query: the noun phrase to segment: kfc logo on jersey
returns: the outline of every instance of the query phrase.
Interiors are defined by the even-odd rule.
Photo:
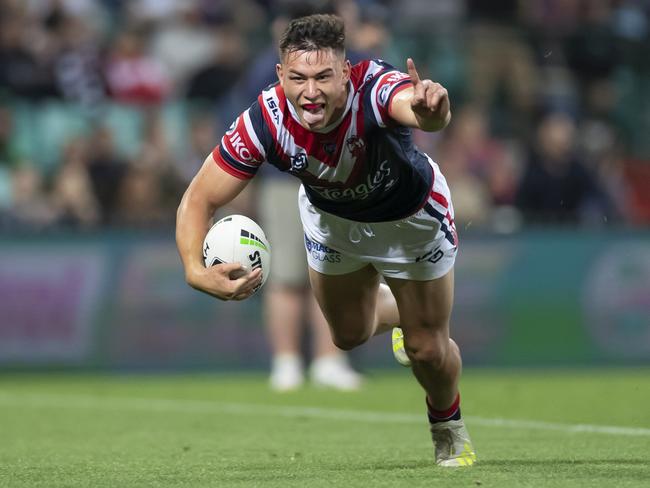
[[[291,157],[291,171],[301,171],[305,169],[308,165],[307,156],[303,151]]]

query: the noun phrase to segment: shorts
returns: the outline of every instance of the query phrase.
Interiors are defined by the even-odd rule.
[[[288,286],[302,287],[308,284],[307,262],[304,256],[303,231],[296,202],[300,183],[295,177],[268,177],[261,180],[259,207],[259,214],[265,234],[272,246],[272,264],[268,282]]]
[[[312,205],[302,186],[299,193],[299,206],[309,267],[325,275],[339,275],[354,272],[370,264],[384,277],[424,281],[440,278],[448,273],[454,264],[458,248],[458,241],[453,218],[453,209],[447,185],[442,175],[438,172],[434,186],[424,207],[408,218],[396,221],[366,223],[348,220],[323,211]]]

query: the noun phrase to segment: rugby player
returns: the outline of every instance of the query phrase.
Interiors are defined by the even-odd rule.
[[[235,120],[187,188],[177,212],[176,240],[189,285],[223,300],[242,300],[250,296],[262,278],[259,269],[233,280],[229,273],[242,268],[239,262],[204,268],[201,245],[215,212],[241,192],[264,162],[299,178],[302,183],[298,197],[312,288],[331,329],[333,342],[344,351],[355,348],[376,334],[393,329],[393,350],[398,361],[409,366],[426,393],[426,406],[438,466],[471,466],[477,459],[461,415],[458,385],[461,369],[460,350],[449,334],[454,282],[453,268],[458,244],[449,189],[436,163],[413,145],[411,130],[438,131],[447,126],[451,117],[449,96],[444,86],[420,77],[412,59],[406,60],[407,74],[380,60],[367,60],[352,66],[346,58],[344,26],[339,16],[314,15],[292,20],[279,43],[280,61],[276,68],[279,82],[263,90],[256,101]]]

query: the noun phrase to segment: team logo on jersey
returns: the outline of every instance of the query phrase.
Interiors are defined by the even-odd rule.
[[[378,95],[379,102],[383,105],[386,105],[388,94],[390,87],[390,85],[386,84],[380,88]]]
[[[357,136],[352,136],[346,140],[346,145],[347,149],[351,154],[353,158],[357,161],[364,159],[365,155],[365,145],[364,141]]]
[[[291,171],[300,171],[304,170],[307,166],[308,162],[307,159],[307,155],[303,152],[301,152],[296,154],[291,157]]]

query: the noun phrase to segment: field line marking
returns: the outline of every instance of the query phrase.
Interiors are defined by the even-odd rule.
[[[150,399],[126,397],[54,394],[11,393],[0,391],[0,405],[33,408],[128,410],[155,412],[198,413],[217,413],[295,418],[294,417],[375,423],[424,424],[426,415],[404,413],[354,410],[301,406],[279,406],[200,400],[186,400],[155,398]],[[463,416],[469,423],[476,426],[526,430],[541,430],[577,433],[605,434],[624,436],[650,436],[650,428],[579,424],[557,423],[541,421]]]

